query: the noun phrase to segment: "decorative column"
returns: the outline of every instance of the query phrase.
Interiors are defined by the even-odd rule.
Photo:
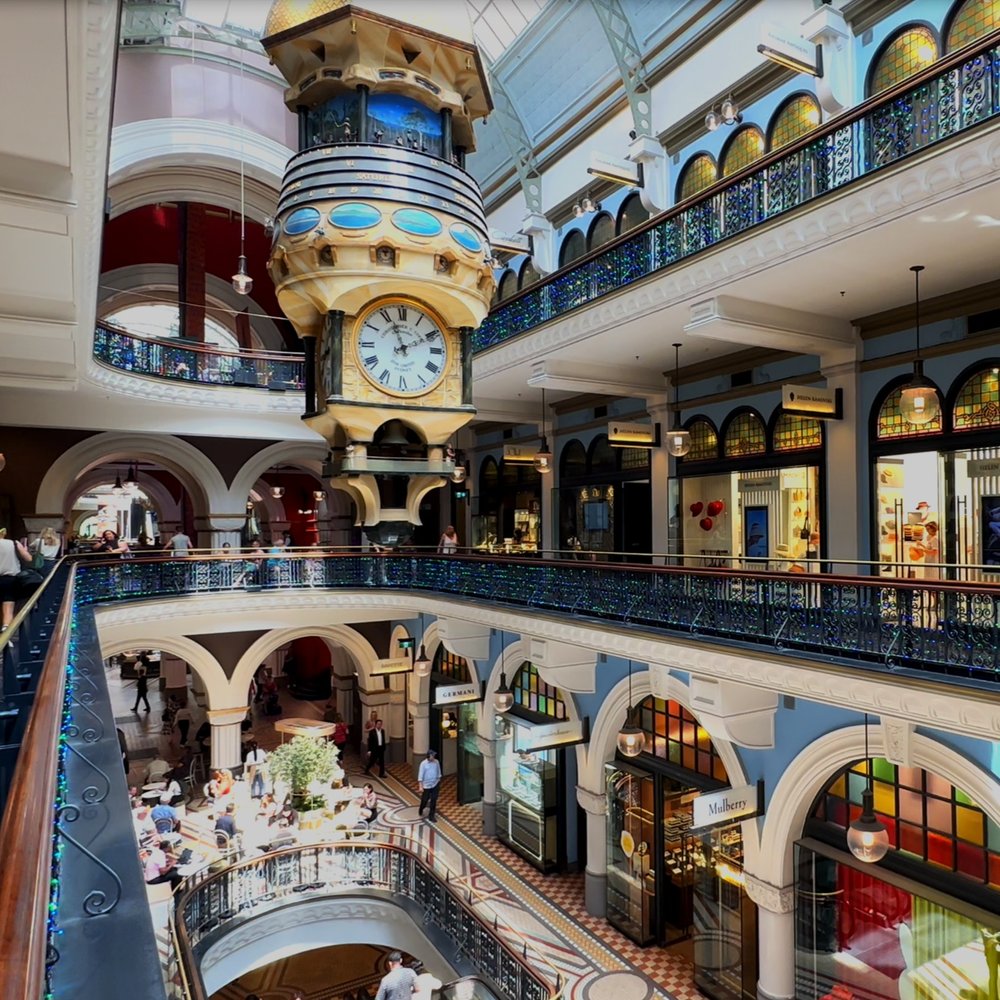
[[[587,860],[585,872],[585,903],[588,914],[599,917],[605,917],[607,904],[607,798],[604,792],[595,792],[577,785],[576,790],[578,803],[585,810],[587,829]]]
[[[483,789],[482,808],[483,832],[485,836],[495,837],[497,828],[496,819],[497,782],[495,757],[496,759],[496,745],[494,740],[489,739],[477,734],[477,747],[483,758]]]
[[[233,514],[211,513],[207,517],[195,519],[195,536],[193,540],[196,547],[219,550],[224,542],[229,542],[234,549],[239,549],[241,545],[241,531],[245,521],[245,513]]]
[[[653,553],[666,553],[670,548],[669,524],[672,512],[670,502],[670,457],[665,445],[661,443],[660,447],[651,449],[649,464],[651,503],[651,547]],[[647,410],[653,424],[660,423],[661,439],[665,440],[673,421],[672,408],[664,397],[657,396],[646,400]],[[653,563],[661,565],[665,563],[665,559],[657,558]]]
[[[540,476],[540,507],[541,529],[539,545],[546,557],[552,558],[552,550],[562,548],[564,540],[559,537],[559,526],[555,521],[553,497],[558,486],[558,456],[554,449],[553,458],[553,467],[551,472]],[[555,435],[553,431],[551,448],[555,449]]]
[[[211,726],[211,768],[219,768],[235,769],[242,766],[241,749],[241,726],[247,715],[247,705],[223,709],[209,709],[206,714]]]
[[[409,701],[407,707],[412,724],[412,754],[410,758],[410,763],[415,766],[425,756],[430,745],[429,739],[430,725],[429,708],[428,704]]]
[[[794,886],[777,888],[746,872],[745,887],[748,895],[758,908],[758,943],[759,965],[758,1000],[792,1000],[795,996],[795,949]]]

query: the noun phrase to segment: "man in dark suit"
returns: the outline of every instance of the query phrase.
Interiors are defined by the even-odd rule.
[[[385,777],[385,754],[388,738],[381,719],[377,719],[373,729],[369,732],[368,741],[369,758],[364,770],[364,774],[370,774],[372,767],[378,764],[380,777]]]

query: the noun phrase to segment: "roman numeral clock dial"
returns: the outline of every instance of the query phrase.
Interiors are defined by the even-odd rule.
[[[418,397],[432,389],[444,378],[448,360],[448,341],[438,321],[427,312],[409,303],[383,302],[360,315],[355,328],[355,346],[359,367],[369,381],[392,395]]]

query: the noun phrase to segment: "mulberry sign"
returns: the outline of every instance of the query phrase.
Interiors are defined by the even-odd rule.
[[[763,814],[764,789],[762,780],[756,784],[725,789],[715,792],[701,794],[693,800],[693,828],[702,828],[734,822]]]

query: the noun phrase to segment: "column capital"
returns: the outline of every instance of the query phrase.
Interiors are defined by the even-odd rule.
[[[578,804],[590,815],[599,816],[603,816],[607,814],[607,797],[605,792],[596,792],[578,785],[576,788],[576,792]]]
[[[429,718],[429,705],[426,703],[420,703],[408,700],[407,703],[407,710],[410,716],[414,718]]]
[[[209,722],[213,726],[220,726],[236,724],[241,724],[247,716],[248,709],[246,705],[220,709],[209,709],[206,714]]]
[[[748,872],[744,872],[745,888],[748,896],[757,906],[774,913],[781,914],[791,913],[794,908],[794,886],[789,886],[778,888],[754,876]]]
[[[479,752],[484,759],[494,759],[496,756],[496,741],[476,734],[476,745]]]

